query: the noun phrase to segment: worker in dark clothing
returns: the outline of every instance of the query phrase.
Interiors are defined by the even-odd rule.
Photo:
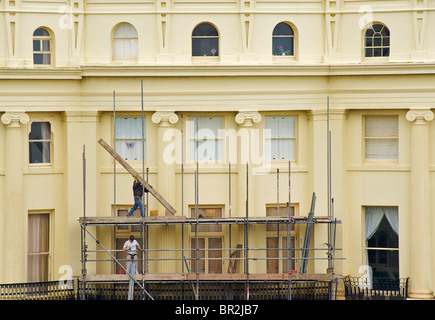
[[[142,196],[143,192],[150,192],[145,188],[144,188],[142,184],[136,180],[136,177],[134,177],[133,190],[134,200],[134,204],[133,206],[127,215],[127,217],[131,216],[138,206],[140,209],[141,216],[144,216],[144,209],[142,201]]]

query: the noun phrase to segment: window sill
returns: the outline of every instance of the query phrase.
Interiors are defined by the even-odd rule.
[[[192,57],[191,61],[193,62],[191,63],[213,63],[220,62],[220,57],[218,56],[215,57],[211,56],[206,56],[200,57],[202,56],[198,56],[196,57]]]

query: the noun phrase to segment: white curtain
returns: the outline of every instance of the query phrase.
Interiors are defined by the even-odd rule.
[[[398,120],[397,116],[367,116],[365,119],[365,155],[367,159],[396,159],[398,156]]]
[[[265,119],[265,130],[270,132],[270,134],[265,134],[266,144],[270,144],[270,149],[265,150],[271,150],[271,159],[294,159],[295,137],[295,116],[266,116]]]
[[[45,163],[49,163],[50,161],[50,147],[51,141],[50,143],[51,137],[51,126],[49,122],[45,122],[41,123],[41,128],[42,140],[49,140],[42,143],[42,162]]]
[[[28,217],[28,259],[27,266],[28,282],[39,282],[48,280],[49,250],[49,214],[30,214]]]
[[[365,212],[365,234],[366,246],[368,241],[374,234],[376,232],[383,217],[385,215],[395,233],[399,236],[399,229],[398,212],[397,207],[366,207]]]
[[[191,117],[189,123],[189,154],[190,160],[196,160],[197,156],[199,161],[211,160],[209,161],[222,160],[223,117],[198,117],[198,126],[196,123],[196,117]],[[198,155],[196,153],[198,143]]]
[[[143,160],[143,150],[145,150],[145,154],[144,155],[146,160],[146,142],[142,140],[142,118],[136,117],[117,117],[115,123],[115,151],[119,154],[126,160]],[[144,135],[146,134],[145,119],[143,125]]]
[[[138,35],[136,29],[131,24],[127,23],[123,23],[117,27],[114,33],[114,57],[119,58],[137,58],[138,54]]]
[[[391,227],[396,234],[399,235],[399,230],[398,211],[397,207],[365,207],[365,238],[366,246],[368,246],[368,242],[370,239],[376,232],[384,216],[386,217]],[[372,273],[370,267],[369,268],[368,253],[366,249],[366,267],[363,271],[367,273],[362,277],[362,281],[359,285],[363,288],[372,289]]]

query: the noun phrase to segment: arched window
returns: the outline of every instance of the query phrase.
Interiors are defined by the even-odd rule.
[[[137,31],[134,26],[128,23],[121,23],[115,30],[113,34],[113,41],[114,51],[113,49],[114,58],[128,58],[133,59],[138,57],[138,35]]]
[[[44,28],[39,28],[34,31],[33,36],[33,61],[35,65],[52,65],[52,44],[53,38],[50,32]]]
[[[195,27],[192,33],[192,56],[219,56],[219,35],[217,30],[212,24],[208,23],[202,23]]]
[[[374,24],[368,27],[365,33],[364,45],[365,53],[365,57],[388,57],[390,53],[390,33],[388,28],[385,25],[377,23],[379,24]]]
[[[287,23],[281,22],[275,26],[272,36],[272,52],[274,56],[294,56],[294,32],[291,26]]]

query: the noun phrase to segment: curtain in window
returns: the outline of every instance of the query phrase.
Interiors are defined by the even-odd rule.
[[[368,246],[368,241],[376,232],[384,216],[386,217],[390,225],[393,230],[398,236],[399,230],[398,211],[397,207],[365,207],[365,238],[366,246]],[[366,283],[363,284],[364,288],[372,289],[372,279],[373,275],[369,267],[365,270],[367,274],[362,278],[366,278]],[[369,254],[366,251],[366,265],[369,266],[369,262],[368,258]]]
[[[28,217],[28,265],[27,270],[28,278],[28,282],[39,282],[48,281],[48,270],[49,262],[48,264],[49,250],[49,214],[30,214]]]
[[[138,54],[138,35],[136,29],[131,24],[127,23],[123,23],[117,27],[114,33],[114,58],[137,58]]]
[[[295,139],[295,116],[266,116],[265,119],[265,127],[266,145],[267,143],[266,150],[271,150],[271,155],[269,155],[269,158],[274,159],[294,159]]]
[[[115,151],[119,154],[126,160],[143,160],[143,145],[144,143],[146,153],[146,145],[142,140],[142,118],[134,117],[124,117],[120,118],[116,118],[115,125]],[[145,134],[145,119],[144,121],[144,136]]]
[[[367,116],[365,119],[365,135],[366,141],[365,150],[367,159],[394,159],[398,158],[398,120],[397,116]]]
[[[190,159],[202,161],[207,160],[222,160],[222,135],[223,121],[222,117],[198,117],[198,126],[196,123],[196,117],[192,117],[189,122],[189,136],[190,144],[189,142]]]

